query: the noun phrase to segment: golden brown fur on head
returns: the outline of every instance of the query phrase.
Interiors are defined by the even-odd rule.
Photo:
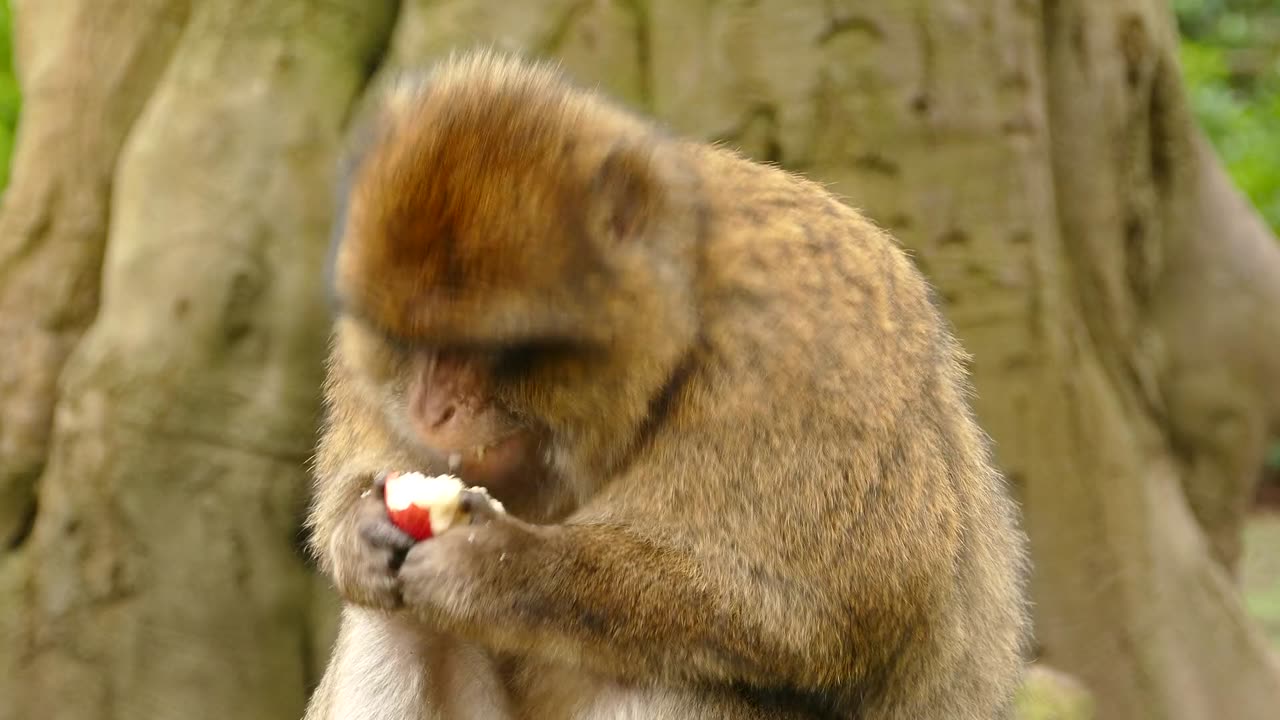
[[[602,312],[595,303],[609,299],[624,272],[643,268],[619,266],[611,245],[621,242],[637,243],[655,252],[686,253],[689,236],[645,225],[648,220],[689,204],[689,198],[668,191],[679,171],[661,139],[640,122],[570,86],[549,69],[481,53],[447,64],[419,82],[402,81],[375,119],[374,139],[358,165],[352,186],[344,242],[338,256],[336,283],[349,308],[398,338],[427,341],[439,336],[492,342],[565,333],[579,336]],[[536,297],[546,306],[542,327],[529,320],[525,298]],[[496,295],[521,309],[508,315],[492,310]],[[390,300],[415,299],[409,308]],[[604,189],[604,206],[593,200]]]
[[[594,428],[609,425],[580,384],[588,378],[607,377],[607,402],[613,406],[620,391],[638,400],[606,434],[614,436],[637,422],[654,387],[686,351],[694,337],[692,254],[698,231],[696,182],[672,142],[629,114],[565,82],[553,69],[479,52],[449,61],[421,80],[403,79],[375,115],[371,142],[356,166],[333,280],[344,310],[393,340],[412,345],[483,348],[524,344],[532,348],[562,345],[593,351],[596,363],[578,373],[560,364],[561,381],[543,387],[573,386],[572,392],[523,399],[521,410],[536,417],[591,417]],[[619,358],[628,359],[625,367],[608,367]],[[555,406],[545,413],[526,404]],[[607,455],[618,449],[592,448]]]

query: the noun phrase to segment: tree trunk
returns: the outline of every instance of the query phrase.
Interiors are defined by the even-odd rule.
[[[0,541],[9,546],[21,543],[32,517],[35,481],[46,461],[56,382],[64,360],[95,314],[112,176],[122,143],[169,57],[188,9],[186,0],[171,0],[46,3],[19,0],[14,7],[17,62],[24,99],[10,186],[0,216],[0,347],[20,349],[0,364]]]
[[[1058,473],[1057,483],[1032,484],[1026,510],[1037,559],[1038,632],[1051,662],[1073,669],[1088,681],[1102,702],[1103,717],[1274,718],[1280,698],[1280,665],[1245,614],[1231,576],[1239,557],[1243,517],[1266,443],[1280,412],[1280,249],[1226,178],[1189,116],[1176,65],[1176,36],[1165,2],[1128,0],[1104,5],[1082,2],[1053,4],[1045,18],[1053,172],[1070,298],[1080,317],[1074,332],[1095,365],[1063,394],[1075,431],[1057,451],[1074,465],[1073,474]],[[1039,426],[1047,433],[1055,425],[1050,417]]]
[[[11,177],[0,215],[0,348],[6,348],[0,367],[0,697],[14,697],[18,655],[10,651],[25,620],[15,607],[26,576],[24,545],[34,520],[36,480],[46,464],[57,380],[65,359],[97,312],[100,270],[107,231],[107,211],[116,161],[126,136],[169,57],[187,13],[187,0],[87,0],[59,3],[20,0],[13,5],[17,67],[24,96]],[[7,718],[13,706],[0,702],[0,718]]]
[[[405,0],[389,44],[387,66],[417,65],[476,42],[560,58],[579,82],[599,85],[688,134],[725,141],[826,182],[904,240],[936,285],[974,360],[979,413],[1023,502],[1037,567],[1033,587],[1042,657],[1086,682],[1102,719],[1270,718],[1280,703],[1280,675],[1232,586],[1244,504],[1266,435],[1280,415],[1280,252],[1209,153],[1184,106],[1167,6],[1159,0],[743,2],[697,0]],[[19,541],[0,569],[0,611],[21,594],[25,614],[0,613],[20,653],[0,657],[1,718],[298,717],[312,673],[325,661],[334,597],[308,576],[291,546],[315,414],[323,331],[319,268],[329,219],[329,175],[339,130],[390,32],[394,3],[240,0],[171,1],[26,3],[17,7],[25,105],[14,180],[0,226],[0,341],[24,348],[21,365],[0,368],[0,531]],[[112,211],[100,312],[64,370],[60,363],[94,314],[108,202]],[[39,510],[28,538],[31,491],[39,475]]]
[[[358,0],[194,2],[189,19],[170,9],[165,21],[181,24],[182,40],[153,90],[142,81],[158,76],[154,69],[89,66],[70,56],[45,70],[54,89],[89,73],[104,73],[90,98],[105,96],[120,107],[85,102],[77,93],[49,92],[47,114],[118,125],[115,142],[51,149],[52,170],[17,174],[18,196],[54,184],[47,207],[81,234],[65,241],[101,238],[107,190],[111,189],[110,230],[98,316],[63,370],[47,466],[42,474],[34,531],[21,550],[27,568],[16,686],[5,689],[2,714],[20,718],[299,718],[309,684],[309,577],[293,543],[304,500],[304,464],[312,447],[325,338],[325,308],[319,280],[327,242],[335,149],[345,116],[386,39],[393,13]],[[131,57],[156,39],[131,2],[114,9],[88,0],[77,5],[45,3],[40,12],[116,16],[106,26],[83,21],[82,34],[64,38],[66,23],[24,24],[23,46],[47,54],[64,43],[77,48],[106,31],[103,46]],[[36,291],[43,279],[60,303],[75,289],[92,296],[96,283],[69,289],[60,280],[70,266],[94,277],[93,257],[50,258],[47,276],[22,275]],[[53,181],[89,167],[94,197],[83,200]],[[53,131],[43,128],[23,136],[23,156],[49,148],[27,144]],[[6,228],[28,225],[15,200],[6,210]],[[118,83],[141,95],[132,106],[110,93]],[[116,147],[128,135],[110,184]],[[24,129],[41,117],[28,107]],[[26,288],[5,280],[11,297]]]

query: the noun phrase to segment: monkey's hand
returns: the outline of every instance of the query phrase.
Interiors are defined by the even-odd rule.
[[[381,609],[396,609],[403,605],[397,571],[414,542],[414,538],[395,526],[388,516],[383,496],[387,474],[380,472],[363,492],[343,529],[335,535],[331,548],[333,575],[337,589],[344,599],[354,604]]]
[[[484,591],[484,581],[481,574],[485,570],[500,571],[507,558],[504,547],[535,535],[538,529],[503,512],[500,506],[482,490],[470,488],[462,491],[458,506],[459,516],[467,518],[467,523],[458,525],[430,540],[419,543],[411,548],[398,572],[404,603],[429,622],[433,620],[448,623],[448,618],[438,617],[437,609],[449,608],[462,609],[475,601],[474,593]]]

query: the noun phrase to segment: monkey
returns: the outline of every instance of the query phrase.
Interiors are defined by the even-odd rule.
[[[1012,500],[969,402],[968,359],[926,281],[894,238],[822,185],[724,146],[687,138],[571,79],[547,63],[480,49],[457,55],[396,83],[376,101],[349,170],[329,273],[336,310],[309,524],[315,556],[346,604],[337,641],[307,720],[455,718],[988,720],[1009,717],[1028,642],[1026,541]],[[470,523],[417,543],[390,523],[379,496],[387,471],[453,472],[506,506],[499,513],[481,492],[464,494]]]

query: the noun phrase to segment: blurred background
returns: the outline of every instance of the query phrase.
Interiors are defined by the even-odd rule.
[[[338,603],[300,548],[328,327],[321,272],[331,221],[334,169],[345,125],[364,92],[383,75],[480,43],[560,60],[570,75],[689,135],[721,141],[821,180],[899,237],[934,284],[973,358],[978,412],[1021,503],[1035,563],[1036,666],[1019,705],[1023,718],[1272,720],[1280,716],[1280,213],[1280,1],[1264,0],[14,0],[0,7],[0,407],[0,720],[297,718],[326,661]]]

